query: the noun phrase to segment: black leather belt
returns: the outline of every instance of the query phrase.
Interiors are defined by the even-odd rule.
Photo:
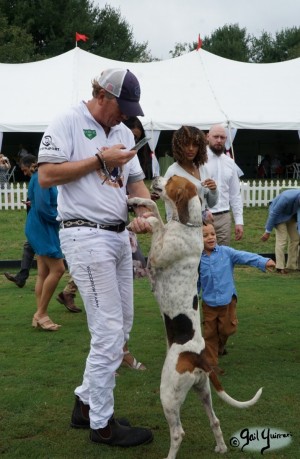
[[[106,225],[81,219],[73,219],[71,220],[63,221],[59,224],[61,229],[65,228],[80,227],[85,227],[96,228],[111,231],[117,232],[119,233],[124,231],[126,226],[127,225],[123,222],[117,225]]]
[[[226,211],[223,211],[212,213],[214,215],[220,215],[225,214],[229,212],[229,210],[224,210]]]

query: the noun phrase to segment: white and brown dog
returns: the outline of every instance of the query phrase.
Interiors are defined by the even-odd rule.
[[[218,419],[213,411],[209,380],[211,381],[221,399],[233,406],[240,408],[246,408],[256,403],[260,396],[261,388],[250,401],[240,402],[230,397],[223,389],[216,374],[205,361],[205,345],[201,330],[197,288],[198,268],[201,254],[203,249],[201,204],[194,184],[182,177],[174,176],[167,180],[159,176],[152,182],[152,190],[173,208],[173,215],[171,220],[165,225],[162,220],[155,202],[139,198],[130,199],[129,204],[135,206],[146,206],[154,215],[147,218],[152,228],[152,239],[149,257],[151,278],[153,285],[154,294],[158,302],[165,325],[167,337],[168,350],[162,371],[160,391],[161,401],[166,418],[169,424],[171,441],[169,453],[166,459],[175,459],[184,434],[180,418],[180,409],[189,390],[193,387],[199,395],[209,419],[216,441],[215,451],[224,454],[227,450]]]

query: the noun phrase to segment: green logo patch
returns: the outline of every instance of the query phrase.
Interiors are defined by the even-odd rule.
[[[87,129],[83,129],[84,135],[90,140],[91,140],[96,136],[96,132],[95,130]]]

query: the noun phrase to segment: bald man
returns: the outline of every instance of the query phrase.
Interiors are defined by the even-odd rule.
[[[207,139],[208,143],[207,147],[208,161],[205,166],[208,172],[208,176],[216,181],[219,192],[219,198],[218,202],[214,207],[210,209],[213,215],[215,231],[216,231],[218,245],[230,245],[232,220],[230,210],[232,210],[235,226],[235,240],[240,240],[243,235],[243,206],[241,197],[240,184],[235,162],[231,158],[224,154],[225,150],[225,143],[227,136],[225,128],[219,124],[212,126],[207,135]]]

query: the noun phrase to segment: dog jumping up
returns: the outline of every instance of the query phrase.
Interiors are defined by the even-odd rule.
[[[155,202],[149,199],[133,198],[128,201],[131,206],[146,206],[152,214],[147,219],[152,229],[151,247],[148,260],[153,291],[159,305],[164,322],[166,331],[168,349],[161,376],[160,397],[165,416],[168,422],[170,431],[170,447],[167,459],[175,459],[184,435],[180,417],[180,410],[188,392],[192,388],[196,391],[206,411],[216,442],[215,452],[223,453],[227,451],[219,421],[214,412],[213,408],[209,380],[211,382],[220,398],[232,406],[239,408],[246,408],[256,403],[261,396],[262,388],[260,388],[252,399],[244,402],[238,401],[230,397],[224,390],[215,372],[206,362],[205,353],[205,343],[201,332],[199,307],[197,290],[198,268],[201,254],[203,249],[201,204],[195,185],[183,177],[173,176],[167,180],[161,177],[155,178],[152,183],[152,191],[172,206],[173,212],[172,218],[166,225],[162,220]]]

